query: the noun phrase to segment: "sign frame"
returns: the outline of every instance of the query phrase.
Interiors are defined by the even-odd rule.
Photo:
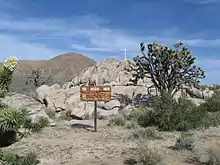
[[[81,101],[92,102],[96,101],[99,102],[103,102],[101,101],[107,102],[112,100],[112,96],[111,91],[112,93],[111,86],[81,86],[80,89],[80,99]]]
[[[101,101],[108,102],[112,100],[112,91],[111,86],[99,86],[95,85],[97,86],[80,86],[80,101],[93,102],[94,102],[94,132],[97,132],[97,102],[103,102]],[[105,97],[106,96],[108,97]]]

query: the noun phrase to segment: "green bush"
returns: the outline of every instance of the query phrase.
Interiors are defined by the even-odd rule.
[[[203,117],[200,121],[199,125],[201,126],[199,127],[207,128],[211,126],[214,126],[215,127],[220,125],[220,112],[207,112],[205,116],[206,117]]]
[[[148,146],[141,144],[138,148],[138,153],[137,151],[138,156],[137,161],[138,159],[138,163],[141,165],[158,165],[160,162],[162,158],[160,154],[159,155],[158,151],[149,149]]]
[[[138,123],[132,120],[130,121],[126,121],[125,123],[125,127],[129,129],[135,129],[139,127],[139,125],[137,124]]]
[[[220,111],[220,93],[218,92],[216,92],[212,97],[206,100],[206,102],[201,104],[198,108],[199,110],[204,111],[212,112],[216,112]]]
[[[0,151],[0,163],[8,164],[13,165],[36,165],[40,163],[40,162],[37,158],[37,154],[33,152],[28,153],[24,156],[20,156],[16,154],[13,154],[13,153],[1,150]]]
[[[110,126],[125,126],[125,119],[124,118],[120,116],[116,116],[116,117],[111,118],[108,123],[107,125]]]
[[[0,98],[4,98],[5,97],[7,92],[5,90],[1,90],[0,88]]]
[[[26,109],[17,109],[11,108],[0,103],[0,147],[1,147],[7,146],[13,143],[17,140],[17,134],[19,134],[21,138],[25,136],[30,134],[29,129],[33,129],[33,123]],[[9,90],[12,80],[12,76],[15,69],[17,65],[18,61],[16,57],[12,57],[5,60],[5,62],[0,64],[0,98],[6,97],[5,96]],[[39,164],[40,161],[37,159],[37,155],[34,153],[29,153],[25,156],[19,156],[19,155],[8,152],[4,152],[3,150],[0,150],[0,164],[15,165],[35,165]],[[49,123],[44,119],[39,119],[38,124],[43,127],[47,125]],[[25,129],[22,133],[21,129]]]
[[[129,115],[127,119],[130,120],[131,120],[135,121],[138,125],[143,127],[152,126],[153,124],[153,110],[150,108],[144,108],[140,109],[137,109],[132,111]]]
[[[43,128],[49,126],[49,122],[48,118],[42,117],[41,116],[38,120],[33,122],[31,118],[29,118],[26,120],[25,121],[24,125],[23,127],[29,130],[34,133],[36,133],[42,131]]]
[[[38,132],[42,130],[42,128],[43,128],[49,125],[49,122],[47,118],[38,118],[40,119],[36,122],[33,122],[26,109],[16,109],[7,107],[0,110],[0,140],[1,138],[0,146],[9,145],[12,143],[17,139],[16,137],[17,134],[20,135],[20,139],[21,138],[25,137],[31,134],[31,132]],[[23,131],[20,130],[24,129],[23,130]]]
[[[154,126],[158,127],[159,130],[164,131],[171,131],[175,130],[180,131],[187,131],[187,130],[196,128],[205,124],[207,127],[209,124],[214,125],[216,125],[217,119],[213,121],[212,120],[213,118],[209,120],[210,123],[206,121],[208,113],[205,109],[202,109],[197,107],[189,100],[182,98],[177,101],[171,98],[165,97],[156,97],[153,101],[152,105],[152,109],[150,108],[146,108],[134,110],[129,116],[128,118],[129,120],[133,120],[137,122],[139,126],[143,127]]]
[[[28,115],[27,111],[24,109],[17,109],[6,107],[8,108],[1,109],[0,112],[0,133],[3,133],[7,131],[14,131],[18,132],[18,129],[22,127],[27,119],[29,118]]]
[[[154,104],[154,108],[153,121],[154,125],[158,127],[160,130],[165,131],[170,131],[174,130],[181,131],[187,131],[187,130],[195,128],[199,126],[201,119],[203,119],[206,115],[206,111],[203,111],[199,109],[189,100],[187,100],[183,98],[178,101],[178,102],[173,99],[167,98],[159,98],[155,100]]]
[[[132,132],[132,137],[135,138],[140,139],[144,138],[142,139],[161,139],[161,137],[158,131],[155,127],[149,127],[145,128],[141,127],[140,128],[134,129],[133,134]]]

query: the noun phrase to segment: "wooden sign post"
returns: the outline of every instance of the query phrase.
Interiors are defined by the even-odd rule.
[[[94,101],[94,132],[97,132],[97,101]]]
[[[111,87],[109,86],[81,86],[80,89],[80,100],[83,101],[90,102],[94,102],[94,132],[97,132],[97,102],[103,101],[106,102],[111,101]]]

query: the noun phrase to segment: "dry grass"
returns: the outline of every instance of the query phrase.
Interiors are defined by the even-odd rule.
[[[138,128],[133,130],[132,137],[138,139],[143,139],[141,138],[146,139],[152,139],[150,140],[155,139],[161,139],[161,135],[160,134],[155,127],[150,127],[144,128],[140,127]]]
[[[169,148],[170,146],[174,146],[177,138],[181,136],[181,134],[177,132],[160,132],[151,127],[146,129],[148,134],[147,138],[129,138],[135,129],[127,129],[124,127],[118,126],[110,127],[106,126],[108,122],[107,120],[98,120],[98,132],[91,132],[84,129],[74,129],[67,126],[61,121],[58,122],[56,127],[50,127],[46,128],[40,133],[34,134],[33,136],[16,143],[6,149],[20,154],[24,154],[32,151],[38,153],[41,161],[41,165],[123,165],[130,164],[137,165],[141,163],[145,165],[198,165],[202,153],[197,154],[197,160],[192,163],[186,162],[187,159],[193,158],[195,155],[194,151],[182,150],[174,150]],[[215,132],[215,136],[211,134],[211,132],[206,131],[205,133],[200,131],[195,132],[196,147],[200,147],[199,150],[201,152],[204,142],[209,141],[219,141],[220,139],[220,130],[216,128]],[[213,143],[213,145],[209,145],[206,150],[210,155],[210,163],[205,165],[217,165],[219,162],[219,146]],[[88,124],[93,125],[93,120],[89,120]],[[163,138],[157,138],[158,135]]]
[[[186,132],[182,133],[180,137],[178,138],[177,139],[174,147],[172,148],[179,150],[183,149],[186,150],[192,151],[193,148],[195,144],[193,143],[195,143],[195,139],[194,139],[192,134],[188,133],[184,133]]]

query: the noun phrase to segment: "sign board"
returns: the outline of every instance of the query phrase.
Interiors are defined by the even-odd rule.
[[[100,101],[104,101],[106,102],[111,101],[111,87],[109,86],[81,86],[80,89],[80,100],[83,101],[91,102]]]

